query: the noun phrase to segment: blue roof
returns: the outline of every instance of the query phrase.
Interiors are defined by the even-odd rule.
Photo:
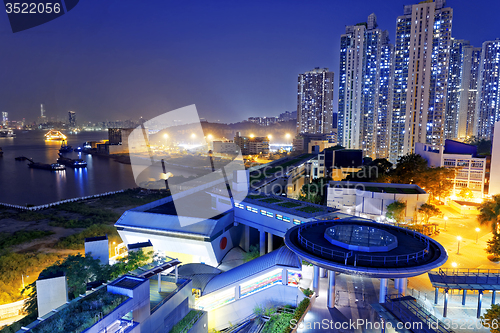
[[[270,268],[277,266],[292,268],[297,269],[301,269],[301,262],[298,256],[285,246],[284,246],[279,249],[250,261],[212,278],[208,283],[203,291],[203,295],[211,293],[224,288],[253,275],[260,273]]]

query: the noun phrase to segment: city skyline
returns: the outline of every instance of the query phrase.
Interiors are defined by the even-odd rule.
[[[158,14],[152,14],[145,8],[136,9],[133,2],[110,2],[95,4],[82,3],[71,13],[51,22],[24,32],[13,34],[9,30],[6,15],[0,19],[5,44],[10,47],[1,57],[3,63],[13,64],[6,71],[0,106],[0,110],[9,112],[9,119],[36,119],[41,102],[45,105],[47,117],[63,117],[70,110],[77,111],[82,122],[98,118],[115,119],[133,118],[139,113],[147,118],[177,107],[195,103],[200,111],[200,116],[210,121],[235,122],[254,116],[276,115],[287,110],[296,110],[296,76],[315,67],[327,67],[334,73],[339,71],[340,36],[344,31],[346,25],[365,21],[369,14],[376,13],[380,27],[388,30],[390,42],[394,44],[396,21],[404,5],[414,4],[410,1],[372,2],[361,2],[358,11],[348,4],[320,2],[312,5],[293,2],[284,9],[285,2],[266,4],[227,4],[217,8],[202,4],[189,5],[153,3],[158,9]],[[454,8],[453,37],[468,40],[476,47],[496,38],[493,17],[500,4],[494,3],[470,6],[466,1],[448,1],[447,6]],[[334,92],[334,112],[337,111],[338,85]],[[303,15],[305,8],[316,13],[310,16]],[[241,77],[240,84],[234,84],[236,72]],[[315,45],[313,53],[310,48],[300,45]]]

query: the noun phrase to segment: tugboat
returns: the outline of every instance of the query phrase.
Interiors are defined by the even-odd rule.
[[[86,168],[87,166],[87,162],[81,159],[72,159],[64,157],[63,157],[61,153],[59,153],[59,157],[60,156],[57,160],[57,162],[66,166],[74,168]]]
[[[2,128],[4,129],[0,129],[0,137],[15,137],[16,135],[13,131],[12,129],[8,128]]]
[[[15,160],[18,161],[24,161],[28,159],[27,157],[23,156],[22,156],[15,157]]]
[[[67,168],[63,165],[57,163],[47,164],[40,163],[36,162],[31,162],[27,165],[31,168],[37,169],[41,169],[53,171],[61,171],[66,169]]]
[[[64,139],[59,150],[60,153],[69,153],[73,151],[73,148],[71,146],[67,145],[65,140]]]

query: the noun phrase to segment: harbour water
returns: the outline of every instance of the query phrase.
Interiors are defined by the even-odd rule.
[[[0,159],[0,202],[19,205],[39,205],[66,199],[92,195],[112,191],[136,187],[131,167],[127,164],[120,163],[108,157],[73,152],[63,155],[73,159],[80,158],[87,161],[87,168],[81,169],[68,168],[64,171],[51,172],[47,170],[34,169],[28,168],[28,161],[16,161],[14,157],[25,156],[32,159],[36,162],[47,163],[56,163],[61,141],[44,141],[45,131],[30,131],[24,132],[16,131],[16,138],[0,138],[0,145],[3,149],[4,154]],[[82,146],[83,142],[108,138],[107,130],[98,132],[82,132],[78,134],[67,134],[67,143],[73,147]]]

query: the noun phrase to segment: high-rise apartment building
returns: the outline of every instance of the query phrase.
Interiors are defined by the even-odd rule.
[[[346,27],[346,33],[341,37],[339,83],[338,126],[338,134],[339,142],[345,147],[351,149],[362,149],[365,156],[369,156],[373,158],[382,157],[388,157],[390,113],[392,108],[392,74],[392,66],[393,46],[389,44],[388,32],[377,28],[376,14],[371,14],[366,22]]]
[[[396,32],[393,108],[391,131],[390,161],[394,163],[402,155],[414,152],[415,142],[425,143],[437,147],[444,143],[449,57],[453,10],[446,6],[445,0],[437,0],[433,2],[425,1],[418,4],[405,6],[403,16],[398,17]]]
[[[493,41],[487,41],[483,43],[482,48],[481,59],[479,65],[478,96],[476,104],[475,134],[479,137],[487,140],[492,139],[494,126],[495,122],[500,121],[500,39]]]
[[[477,85],[481,52],[481,48],[474,47],[470,45],[469,41],[453,39],[450,54],[448,81],[448,90],[445,132],[445,139],[458,139],[462,141],[474,135],[474,119],[477,96]]]
[[[69,125],[71,127],[76,127],[76,112],[74,111],[68,111]]]
[[[328,68],[320,68],[318,67],[314,69],[298,76],[297,132],[300,133],[323,134],[328,134],[332,132],[333,102],[334,80],[334,73],[329,71]]]
[[[2,112],[2,126],[7,127],[8,125],[8,112]]]

